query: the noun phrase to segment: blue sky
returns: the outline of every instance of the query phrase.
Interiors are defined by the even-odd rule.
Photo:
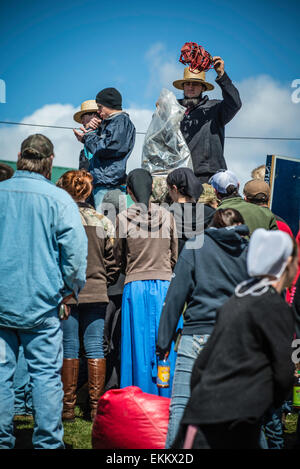
[[[0,120],[15,121],[25,120],[33,123],[74,126],[73,113],[83,100],[94,98],[98,91],[109,86],[117,87],[122,92],[124,108],[129,110],[138,131],[147,130],[161,87],[167,87],[178,95],[171,82],[182,77],[184,66],[178,62],[181,48],[186,41],[198,42],[212,54],[223,56],[226,70],[240,91],[243,104],[242,109],[226,128],[226,135],[299,136],[300,104],[291,103],[291,83],[300,77],[299,62],[300,30],[299,26],[300,0],[254,0],[250,2],[245,0],[163,1],[140,2],[72,0],[56,1],[18,1],[0,3],[0,79],[6,83],[6,103],[0,103]],[[265,162],[265,154],[280,154],[300,158],[300,143],[232,141],[226,140],[225,154],[228,165],[245,179],[254,166]],[[45,131],[44,133],[54,140],[57,155],[56,164],[76,166],[81,145],[75,139],[71,131]],[[23,138],[41,128],[14,128],[0,125],[0,159],[14,159]],[[129,164],[129,170],[140,161],[142,141],[140,136]],[[207,72],[207,80],[213,82],[216,75],[214,70]],[[217,87],[210,97],[222,97]]]
[[[249,1],[221,0],[201,2],[192,0],[186,3],[176,1],[126,2],[117,0],[113,2],[89,1],[47,1],[41,2],[28,0],[24,2],[1,2],[0,78],[6,82],[6,105],[0,105],[0,119],[19,119],[45,104],[56,103],[69,103],[76,106],[87,97],[94,97],[99,90],[107,86],[115,86],[123,93],[125,106],[152,107],[159,91],[154,86],[151,93],[146,89],[151,65],[146,57],[153,44],[160,43],[164,45],[170,61],[177,63],[182,45],[189,40],[200,43],[213,55],[220,55],[224,58],[227,71],[233,80],[237,81],[260,74],[267,74],[287,85],[299,75],[299,57],[300,29],[298,25],[300,8],[300,1],[255,0]],[[214,80],[214,70],[207,75]]]

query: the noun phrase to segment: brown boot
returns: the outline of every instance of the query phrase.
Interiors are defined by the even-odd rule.
[[[88,359],[88,376],[89,392],[91,412],[91,420],[93,421],[95,416],[97,412],[97,407],[99,399],[103,393],[105,384],[106,366],[106,359]]]
[[[63,404],[63,410],[62,419],[64,420],[73,421],[75,418],[75,414],[74,412],[76,400],[76,391],[78,379],[79,365],[79,359],[63,359],[62,376],[62,380],[64,393]]]

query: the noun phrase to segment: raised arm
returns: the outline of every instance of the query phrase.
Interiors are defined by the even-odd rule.
[[[242,104],[239,93],[237,89],[233,84],[231,80],[228,76],[224,69],[224,62],[222,58],[218,56],[213,57],[214,63],[214,67],[216,71],[218,76],[216,79],[216,81],[222,90],[223,100],[219,105],[219,117],[222,124],[225,125],[232,119],[239,110],[241,108]]]

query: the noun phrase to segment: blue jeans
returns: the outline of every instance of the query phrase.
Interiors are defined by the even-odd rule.
[[[14,376],[13,384],[15,396],[15,415],[27,415],[32,414],[32,393],[29,373],[27,363],[24,356],[24,351],[22,345],[20,345],[19,350],[16,370]]]
[[[170,408],[170,414],[166,444],[166,449],[170,448],[177,434],[180,422],[191,393],[190,390],[190,383],[193,366],[196,359],[203,348],[209,337],[209,335],[182,335],[178,350],[172,389],[172,394]]]
[[[1,391],[0,408],[0,449],[12,449],[16,443],[13,434],[14,396],[13,380],[16,368],[20,340],[23,347],[32,386],[32,397],[34,422],[33,445],[35,449],[64,449],[62,418],[63,396],[61,377],[61,372],[63,355],[62,350],[62,336],[61,323],[57,311],[55,316],[48,317],[38,326],[29,330],[0,328],[0,387]]]
[[[104,195],[110,190],[112,190],[111,188],[104,186],[96,186],[93,190],[94,202],[96,211],[101,212],[101,206],[103,199]]]
[[[105,303],[83,303],[78,305],[71,305],[71,313],[69,317],[66,321],[63,321],[63,340],[64,358],[79,358],[80,344],[79,333],[80,327],[83,335],[83,341],[86,358],[104,358],[103,343],[103,338],[105,315],[107,304]]]
[[[108,186],[98,186],[94,187],[93,192],[94,202],[96,211],[102,213],[101,209],[101,205],[104,197],[107,192],[117,189],[121,190],[125,197],[126,193],[126,186],[124,185],[119,185],[114,187]],[[128,200],[129,195],[127,198],[126,196],[126,203]],[[128,204],[127,202],[127,206],[128,206]]]
[[[271,408],[265,415],[263,421],[263,425],[262,432],[264,432],[265,438],[261,437],[261,444],[263,441],[262,448],[265,449],[283,449],[284,447],[283,429],[282,422],[282,408],[277,409]]]

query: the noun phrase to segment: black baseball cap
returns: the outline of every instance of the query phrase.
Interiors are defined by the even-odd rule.
[[[28,159],[38,159],[47,158],[54,154],[54,148],[52,142],[45,136],[41,134],[33,134],[28,137],[22,142],[21,149],[21,157]]]

